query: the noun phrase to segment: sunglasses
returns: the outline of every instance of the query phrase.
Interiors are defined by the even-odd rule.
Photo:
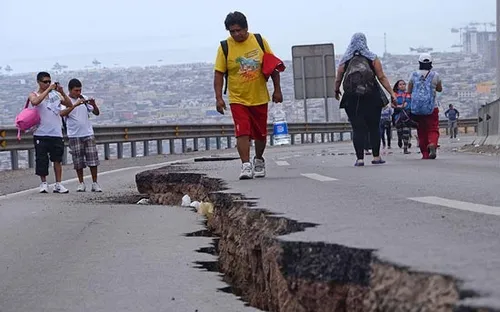
[[[51,82],[51,80],[45,80],[43,81],[39,81],[42,83],[46,84],[50,84]]]

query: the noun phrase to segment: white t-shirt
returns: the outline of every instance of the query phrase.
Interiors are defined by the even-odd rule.
[[[82,104],[72,110],[70,114],[66,117],[67,133],[68,137],[71,138],[85,137],[94,135],[93,127],[89,118],[89,113],[93,111],[93,106],[88,104]],[[77,100],[70,97],[70,98],[74,106]],[[87,98],[84,96],[85,100]]]
[[[40,123],[37,128],[32,135],[36,136],[63,137],[62,128],[62,120],[60,115],[62,96],[58,92],[53,90],[46,97],[40,104],[34,107],[39,111],[40,117]],[[38,97],[39,94],[35,92]]]

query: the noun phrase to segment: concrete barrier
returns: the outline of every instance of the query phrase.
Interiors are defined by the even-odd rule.
[[[496,146],[500,145],[500,99],[497,100],[481,107],[478,111],[478,128],[477,137],[472,144],[481,145],[492,145]]]

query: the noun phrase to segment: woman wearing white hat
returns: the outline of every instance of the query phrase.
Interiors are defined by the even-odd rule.
[[[410,105],[412,117],[418,124],[417,130],[419,145],[422,155],[422,159],[435,159],[438,145],[439,135],[439,111],[436,99],[436,92],[442,92],[442,83],[440,77],[432,68],[432,56],[427,53],[422,53],[419,58],[419,70],[414,72],[410,77],[407,90],[411,95],[412,100]]]

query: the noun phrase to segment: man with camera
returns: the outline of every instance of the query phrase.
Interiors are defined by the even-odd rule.
[[[29,96],[30,103],[38,110],[40,117],[40,122],[33,134],[35,149],[35,173],[41,178],[40,193],[48,193],[48,185],[46,178],[49,173],[49,160],[54,163],[55,182],[54,193],[68,193],[69,191],[61,184],[62,176],[62,161],[64,153],[64,145],[62,129],[62,121],[60,115],[61,105],[68,107],[71,106],[71,101],[58,82],[52,83],[50,74],[46,72],[39,72],[37,75],[37,82],[39,87],[37,92],[32,92]]]
[[[98,116],[101,112],[96,104],[95,99],[86,97],[81,94],[82,90],[82,83],[77,79],[71,79],[68,84],[69,96],[73,105],[62,111],[61,116],[66,119],[67,131],[67,135],[69,139],[70,152],[72,155],[73,164],[76,171],[79,182],[76,192],[86,192],[86,186],[84,182],[83,169],[88,166],[90,170],[92,178],[92,183],[91,192],[103,192],[97,181],[97,168],[100,164],[98,154],[93,128],[90,119],[90,113]]]

